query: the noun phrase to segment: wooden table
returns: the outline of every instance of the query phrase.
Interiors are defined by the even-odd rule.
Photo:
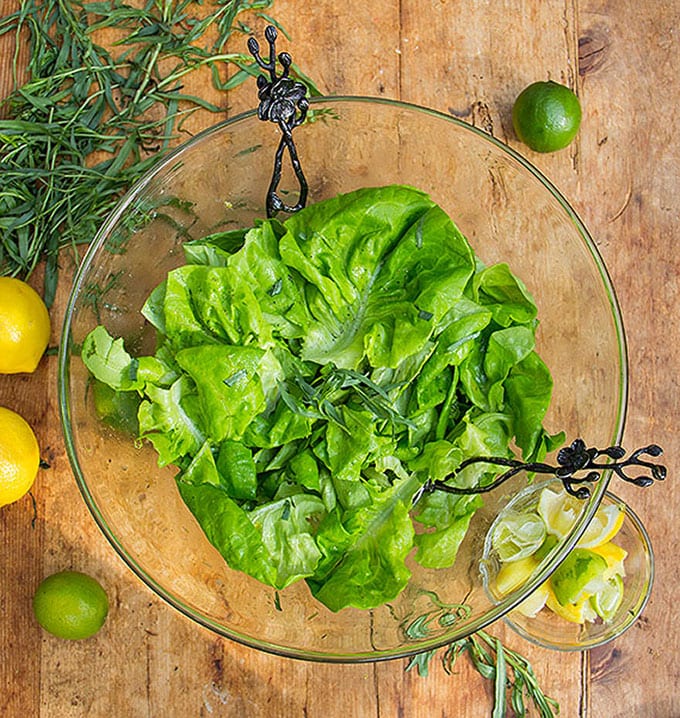
[[[289,49],[325,92],[395,97],[455,114],[519,149],[557,184],[589,226],[617,287],[628,335],[631,378],[625,445],[630,449],[655,441],[664,446],[670,473],[667,483],[644,491],[617,485],[616,490],[630,501],[649,529],[657,557],[654,593],[640,621],[620,639],[591,653],[560,654],[533,647],[499,625],[491,631],[529,657],[545,690],[560,702],[562,717],[680,717],[680,631],[677,618],[679,492],[674,490],[676,458],[680,450],[677,346],[680,339],[677,236],[680,225],[680,113],[680,3],[670,1],[536,0],[485,2],[481,0],[373,0],[367,3],[332,0],[276,0],[272,13],[292,35]],[[493,689],[464,660],[451,676],[435,661],[427,679],[405,670],[406,661],[339,666],[288,660],[244,648],[196,626],[158,599],[125,567],[97,529],[80,496],[68,464],[58,417],[55,356],[48,356],[34,375],[0,377],[0,403],[21,412],[34,426],[50,469],[41,471],[34,490],[38,519],[28,498],[1,510],[0,715],[5,716],[153,716],[316,717],[489,716]],[[68,567],[98,575],[110,591],[111,613],[102,633],[84,643],[63,642],[43,633],[34,621],[29,601],[41,577]],[[549,156],[536,155],[516,142],[509,119],[512,100],[528,82],[550,78],[574,87],[582,100],[584,119],[578,139],[566,150]],[[52,312],[56,345],[68,287],[61,286]],[[230,112],[254,104],[251,87],[230,97]],[[9,88],[11,60],[5,49],[0,57],[0,88]],[[5,11],[16,3],[3,0]]]

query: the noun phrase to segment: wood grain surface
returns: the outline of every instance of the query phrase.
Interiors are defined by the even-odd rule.
[[[589,653],[561,654],[534,647],[498,624],[490,631],[531,660],[543,688],[559,701],[564,718],[640,717],[673,718],[680,716],[680,629],[677,617],[680,493],[675,489],[677,457],[680,450],[677,347],[680,342],[679,301],[680,154],[679,149],[680,4],[676,1],[602,0],[376,0],[366,3],[331,0],[276,0],[270,13],[290,32],[289,50],[325,93],[371,95],[402,99],[453,114],[519,149],[563,191],[590,229],[616,286],[627,332],[631,383],[624,443],[630,449],[654,441],[664,446],[670,479],[646,491],[616,485],[616,491],[633,505],[650,532],[656,556],[656,579],[652,597],[641,619],[622,638]],[[197,716],[346,718],[413,716],[471,718],[491,715],[492,689],[464,660],[450,676],[435,661],[427,678],[405,671],[406,661],[337,666],[283,659],[237,645],[196,626],[156,597],[124,566],[95,525],[79,494],[65,452],[57,406],[55,355],[49,355],[33,375],[0,376],[0,403],[21,413],[35,428],[48,469],[41,470],[34,489],[37,517],[29,497],[0,510],[0,715],[12,717],[174,717]],[[102,631],[92,639],[74,644],[43,634],[33,619],[29,601],[38,583],[46,575],[70,567],[99,577],[111,597],[111,613]],[[538,155],[517,143],[509,115],[514,97],[531,81],[551,78],[570,85],[581,98],[584,114],[581,131],[571,147],[553,155]],[[224,103],[227,115],[255,105],[252,85],[217,99],[204,83],[201,94]],[[11,42],[0,37],[0,92],[5,95],[11,86]],[[56,346],[69,287],[62,282],[52,313],[52,346]],[[0,0],[2,15],[18,3]],[[195,128],[216,120],[201,114]],[[264,20],[255,17],[252,25],[262,31]]]

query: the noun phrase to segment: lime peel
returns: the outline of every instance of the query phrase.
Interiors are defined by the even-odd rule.
[[[78,640],[88,638],[100,630],[108,614],[109,606],[107,594],[97,580],[86,574],[76,571],[63,571],[49,576],[42,581],[34,595],[33,608],[38,623],[47,631],[57,637],[72,640]]]

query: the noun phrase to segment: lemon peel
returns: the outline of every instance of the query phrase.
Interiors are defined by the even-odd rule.
[[[604,577],[608,579],[615,575],[625,576],[625,571],[624,562],[628,554],[626,550],[611,541],[591,549],[591,550],[605,558],[608,567]]]
[[[31,488],[36,478],[40,463],[40,455],[38,442],[30,425],[17,413],[5,407],[0,407],[0,506],[4,506],[14,502],[23,497]]]
[[[531,556],[519,560],[502,564],[496,576],[495,582],[496,588],[500,595],[505,595],[511,592],[523,584],[531,575],[538,565],[538,561]]]
[[[570,495],[564,490],[555,492],[546,487],[541,493],[538,506],[538,512],[545,524],[548,532],[562,539],[569,534],[580,515],[584,505],[580,500]],[[575,547],[591,549],[610,542],[616,535],[620,529],[625,518],[625,511],[622,506],[615,504],[610,504],[599,508]]]
[[[44,353],[49,341],[51,329],[49,313],[40,295],[29,285],[21,280],[10,277],[0,277],[0,374],[31,373],[35,371]]]
[[[585,598],[577,603],[568,603],[563,605],[558,601],[552,588],[548,586],[548,595],[545,606],[558,616],[572,623],[583,624],[586,622],[595,620],[597,616],[590,602],[589,598]]]

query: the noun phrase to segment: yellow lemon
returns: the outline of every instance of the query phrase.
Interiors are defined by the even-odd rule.
[[[0,277],[0,374],[31,373],[35,370],[47,346],[50,335],[50,320],[48,311],[42,299],[34,289],[21,280],[9,277]]]
[[[625,512],[622,506],[611,504],[602,507],[598,510],[588,526],[586,530],[577,544],[578,547],[594,549],[611,541],[619,531],[625,518]]]
[[[531,618],[535,617],[543,608],[546,605],[549,594],[549,588],[547,583],[544,583],[528,596],[523,602],[519,604],[515,610],[526,617]]]
[[[547,488],[542,491],[539,501],[538,512],[545,523],[549,533],[555,535],[559,538],[563,538],[569,533],[584,507],[585,503],[570,495],[564,490],[556,492]],[[616,504],[609,504],[599,508],[578,543],[576,547],[591,549],[611,541],[620,529],[625,518],[625,512],[623,507]]]
[[[531,556],[519,560],[503,564],[500,568],[496,576],[495,584],[497,590],[500,595],[506,595],[522,585],[532,574],[538,565],[538,561]]]
[[[541,493],[538,506],[538,513],[543,520],[549,533],[561,538],[568,534],[577,519],[585,504],[570,496],[564,490],[554,491],[546,487]]]
[[[4,506],[17,500],[26,494],[34,483],[39,467],[40,459],[38,442],[33,431],[27,422],[18,414],[11,410],[0,406],[0,506]]]
[[[583,624],[587,621],[593,621],[596,617],[596,613],[590,602],[589,598],[584,598],[576,603],[569,603],[562,605],[557,599],[552,589],[548,586],[548,596],[546,602],[546,606],[558,616],[572,623]]]
[[[624,562],[627,555],[627,551],[613,542],[609,542],[592,548],[593,552],[605,558],[608,568],[604,576],[607,580],[615,575],[625,576]]]

